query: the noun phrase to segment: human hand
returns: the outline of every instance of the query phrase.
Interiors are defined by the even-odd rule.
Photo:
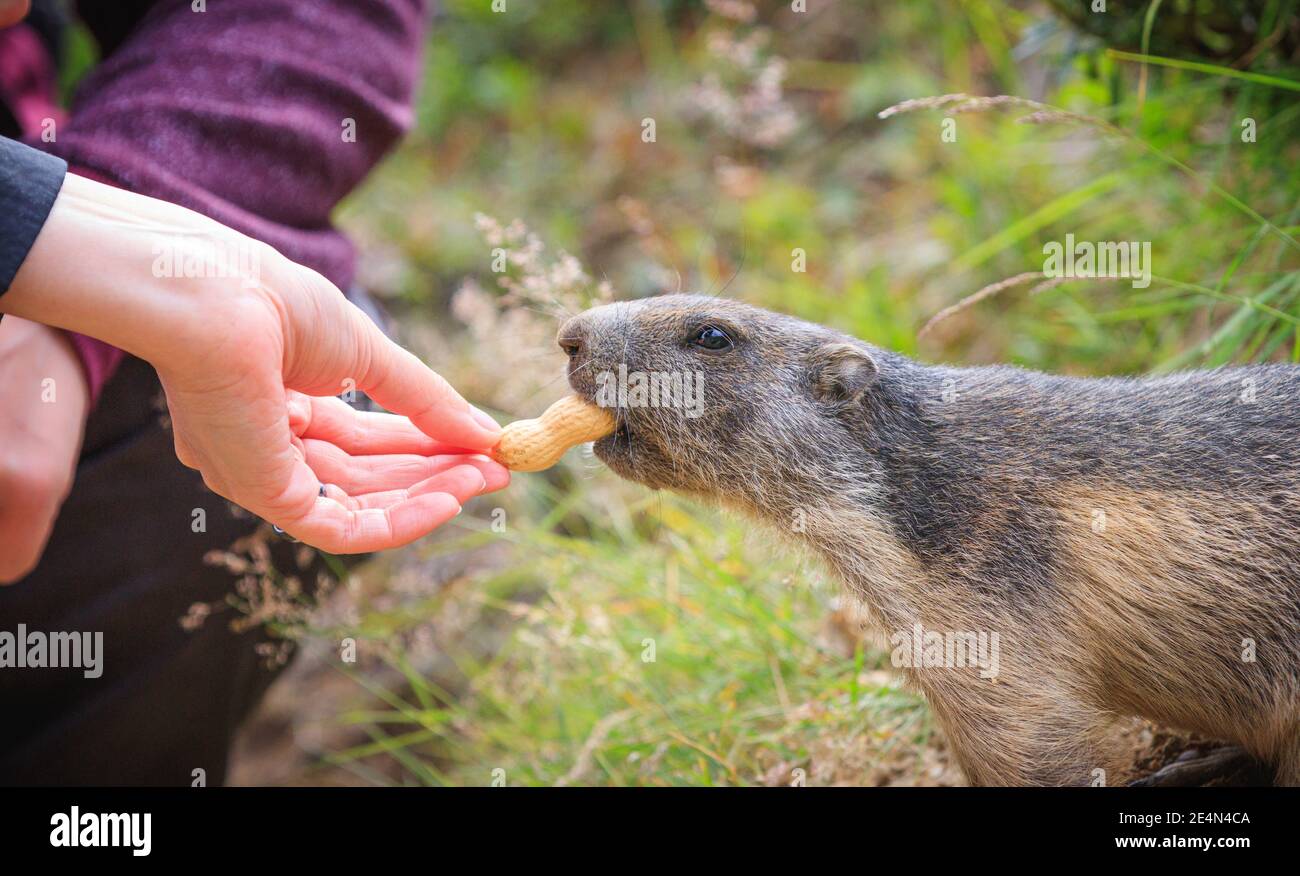
[[[469,497],[507,485],[509,473],[481,454],[495,443],[500,429],[485,415],[475,412],[447,383],[387,338],[324,278],[267,250],[260,260],[261,283],[251,288],[207,291],[210,322],[202,337],[172,336],[152,358],[166,392],[179,460],[202,473],[208,486],[304,541],[335,553],[379,550],[413,541],[457,514]],[[384,406],[411,416],[359,413],[337,399],[314,398],[353,388],[368,393]]]
[[[24,577],[35,567],[50,536],[58,512],[71,487],[80,450],[89,402],[87,383],[75,351],[61,331],[11,316],[0,321],[0,584],[9,584]]]
[[[325,278],[261,244],[183,208],[69,174],[45,226],[0,305],[12,312],[105,340],[152,363],[167,395],[178,457],[213,490],[305,542],[332,553],[368,552],[412,542],[456,515],[469,497],[507,485],[509,472],[482,455],[495,444],[501,429],[411,354],[393,343]],[[351,389],[363,392],[396,414],[366,414],[323,398]],[[169,264],[198,266],[184,277],[160,269],[160,250],[168,252]]]

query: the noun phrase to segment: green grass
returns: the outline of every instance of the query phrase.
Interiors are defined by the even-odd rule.
[[[796,782],[800,771],[821,781],[853,782],[870,773],[883,780],[909,776],[936,760],[925,751],[933,731],[917,696],[900,689],[898,679],[882,671],[886,656],[826,624],[836,612],[837,588],[817,573],[749,541],[744,528],[670,498],[640,497],[614,515],[570,489],[558,493],[537,488],[537,518],[524,514],[500,536],[484,523],[469,523],[463,536],[442,541],[439,551],[460,551],[502,536],[527,560],[476,577],[471,586],[449,588],[397,624],[398,628],[473,605],[477,611],[514,626],[504,646],[487,656],[453,648],[443,652],[455,666],[450,679],[441,683],[406,667],[401,651],[389,655],[389,664],[402,671],[401,692],[369,686],[365,672],[354,673],[380,702],[339,715],[339,721],[363,728],[372,740],[331,756],[331,765],[345,768],[386,756],[400,760],[403,781],[442,785],[530,784],[695,785]],[[393,613],[360,618],[369,636],[393,637]]]

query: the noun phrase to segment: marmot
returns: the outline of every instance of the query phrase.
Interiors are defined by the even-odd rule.
[[[594,308],[563,323],[557,340],[570,358],[568,378],[577,394],[617,409],[618,431],[594,444],[596,455],[625,479],[713,500],[764,520],[821,555],[898,646],[894,658],[928,699],[969,781],[975,784],[1093,784],[1124,769],[1119,727],[1136,717],[1237,744],[1274,769],[1278,784],[1300,785],[1300,368],[1281,366],[1227,368],[1145,378],[1068,378],[1009,367],[952,367],[924,364],[815,324],[716,297],[670,295]],[[963,664],[963,647],[993,642],[996,666]],[[664,398],[667,387],[703,386],[702,404]],[[630,394],[602,399],[612,375],[641,382]]]

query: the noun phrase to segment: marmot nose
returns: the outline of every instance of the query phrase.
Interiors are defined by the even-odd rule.
[[[578,318],[571,318],[561,326],[557,336],[557,342],[560,347],[570,359],[576,358],[584,352],[586,346],[585,327]]]

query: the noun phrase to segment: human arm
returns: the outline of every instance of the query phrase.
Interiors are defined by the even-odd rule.
[[[411,354],[397,346],[320,274],[291,262],[267,246],[182,207],[131,193],[69,174],[43,228],[0,303],[0,311],[100,338],[153,364],[167,394],[179,459],[200,472],[211,489],[314,546],[336,553],[371,551],[414,541],[456,514],[468,496],[505,485],[509,473],[482,457],[419,481],[416,457],[483,454],[496,442],[500,429]],[[160,250],[173,253],[176,263],[213,266],[214,253],[243,266],[238,277],[158,276]],[[328,400],[304,397],[333,395],[349,382],[410,422],[342,410]],[[341,452],[352,490],[333,489],[321,497],[318,469],[337,463]]]

